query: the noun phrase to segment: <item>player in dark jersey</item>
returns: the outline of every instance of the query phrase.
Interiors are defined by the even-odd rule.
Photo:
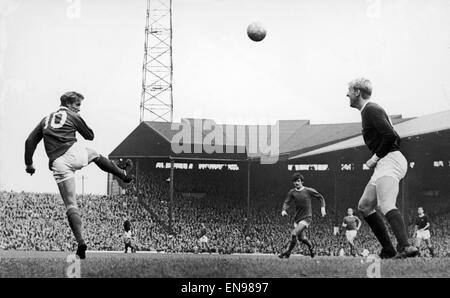
[[[358,231],[361,225],[361,222],[358,217],[357,217],[353,215],[353,210],[352,208],[348,208],[347,212],[347,216],[345,216],[343,220],[342,227],[346,229],[346,237],[348,242],[350,246],[351,254],[354,256],[358,255],[358,253],[354,243],[354,239],[355,239],[357,235],[357,231]]]
[[[423,208],[419,206],[418,211],[418,217],[416,218],[415,229],[415,233],[416,241],[415,245],[420,252],[421,241],[424,240],[426,244],[431,256],[434,257],[435,255],[434,250],[431,244],[431,237],[429,227],[430,227],[430,223],[427,216],[424,212]]]
[[[204,249],[208,252],[210,253],[211,251],[208,244],[209,240],[207,236],[207,232],[205,224],[202,223],[201,226],[199,238],[198,243],[199,241],[200,251],[201,252],[203,252]]]
[[[126,166],[122,169],[115,164],[92,149],[84,147],[77,142],[76,136],[76,132],[80,133],[82,137],[88,140],[94,140],[94,134],[79,114],[81,103],[84,98],[82,95],[76,92],[68,92],[60,97],[61,105],[58,110],[43,118],[30,134],[25,143],[25,158],[26,172],[32,175],[36,172],[33,163],[33,155],[39,142],[43,139],[46,152],[49,159],[49,167],[53,174],[66,208],[66,212],[71,230],[72,230],[78,244],[77,254],[81,259],[85,259],[85,253],[87,246],[83,238],[82,227],[82,223],[76,199],[75,172],[93,162],[102,170],[112,174],[119,178],[125,183],[131,182],[132,178],[129,172],[133,166],[131,160],[127,161]]]
[[[408,243],[408,234],[401,214],[396,207],[396,201],[399,190],[399,182],[406,175],[407,167],[407,161],[400,151],[400,138],[394,129],[389,117],[379,105],[370,101],[372,90],[372,84],[368,79],[360,78],[349,83],[347,96],[350,100],[350,106],[361,111],[362,121],[362,132],[364,141],[373,155],[365,164],[370,169],[374,168],[373,174],[363,193],[358,205],[359,210],[382,246],[380,258],[395,258],[413,257],[418,254],[418,249]],[[389,223],[397,240],[397,251],[393,246],[386,227],[381,217],[376,211],[377,206]]]
[[[321,211],[323,218],[326,214],[325,209],[325,201],[322,195],[318,192],[315,189],[303,186],[304,177],[301,174],[297,173],[292,176],[294,188],[289,191],[287,197],[284,202],[282,210],[282,216],[287,216],[287,211],[293,204],[295,208],[294,221],[294,229],[292,230],[291,237],[288,248],[278,256],[281,258],[288,258],[296,245],[297,239],[308,247],[312,259],[315,255],[313,244],[307,238],[306,232],[312,221],[312,197],[321,201]]]

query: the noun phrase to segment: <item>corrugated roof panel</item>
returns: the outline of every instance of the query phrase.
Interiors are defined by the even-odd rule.
[[[394,122],[395,129],[401,138],[425,134],[450,129],[450,110],[410,119],[407,121],[402,121]],[[291,157],[290,159],[294,159],[302,157],[320,154],[340,150],[357,147],[366,145],[361,135],[358,136],[332,145],[327,146]]]

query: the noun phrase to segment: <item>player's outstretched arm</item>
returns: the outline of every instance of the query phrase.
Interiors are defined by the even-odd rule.
[[[33,156],[35,151],[38,144],[42,139],[43,138],[42,125],[41,126],[43,119],[33,130],[28,137],[25,142],[25,152],[24,156],[26,168],[26,172],[31,175],[35,174],[35,169],[33,166]]]

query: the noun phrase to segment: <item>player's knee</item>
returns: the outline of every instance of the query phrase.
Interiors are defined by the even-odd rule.
[[[77,204],[71,204],[66,207],[66,215],[68,216],[72,216],[70,215],[76,214],[80,215],[80,212],[78,208]]]
[[[369,215],[373,212],[373,208],[370,205],[363,201],[360,201],[358,204],[358,211],[362,213],[364,217],[368,216]]]
[[[387,202],[382,202],[379,204],[379,208],[382,214],[385,215],[389,212],[394,209],[396,209],[395,203]]]
[[[88,153],[88,159],[89,163],[93,161],[95,162],[95,161],[99,159],[101,155],[95,150],[90,148],[86,148],[86,149]]]

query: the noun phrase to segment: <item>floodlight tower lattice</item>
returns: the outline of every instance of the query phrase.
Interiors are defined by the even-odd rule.
[[[172,0],[147,0],[147,9],[145,33],[144,61],[143,65],[142,90],[140,109],[140,122],[145,121],[173,122],[173,68],[172,45]]]

